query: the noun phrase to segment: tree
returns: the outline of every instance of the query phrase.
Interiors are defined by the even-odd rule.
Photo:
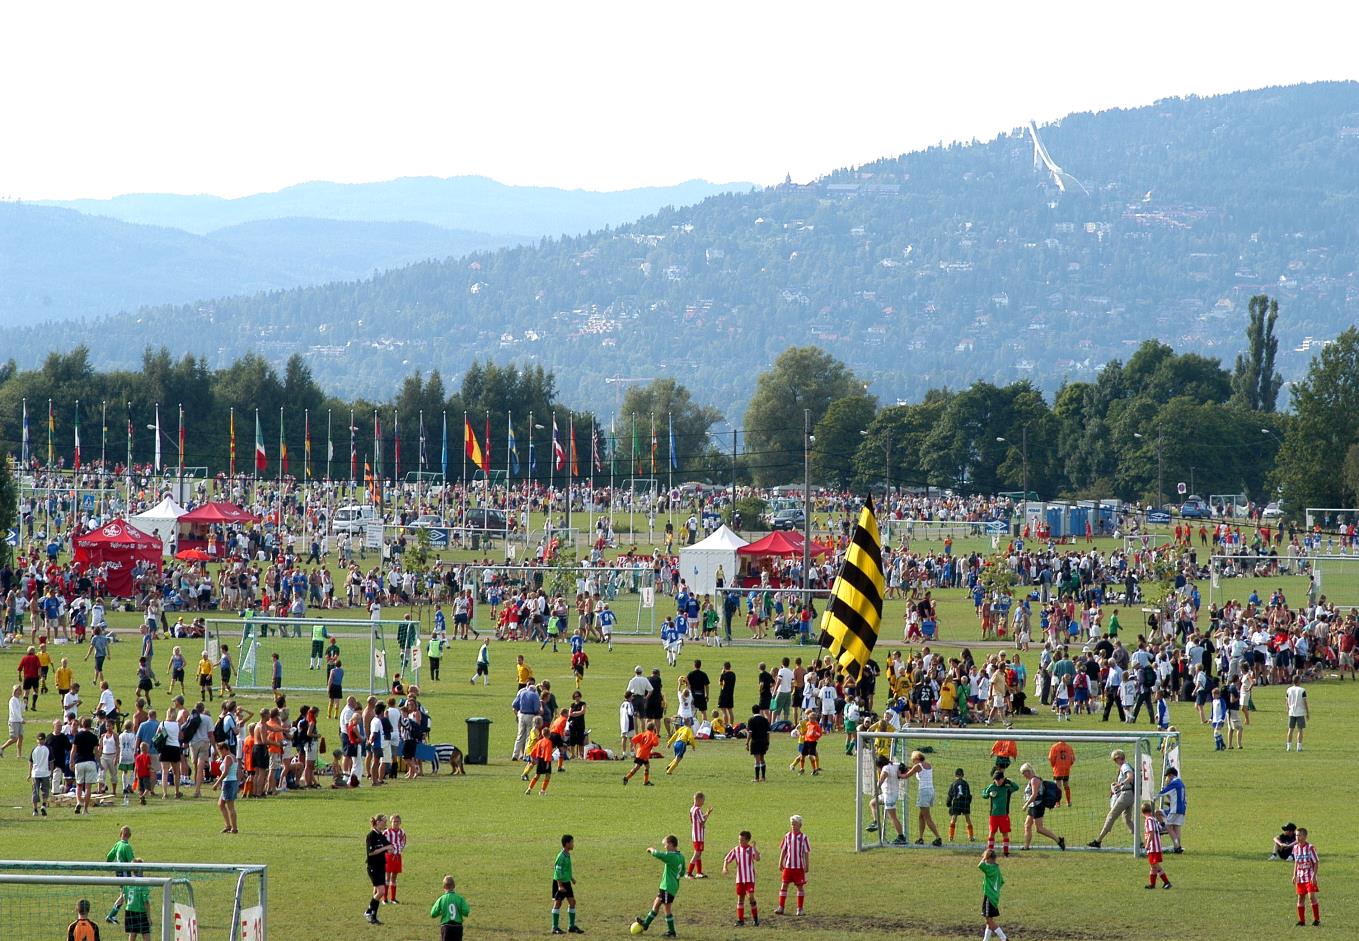
[[[1350,326],[1314,358],[1304,379],[1294,385],[1292,391],[1293,420],[1289,423],[1274,474],[1274,481],[1283,488],[1284,498],[1292,511],[1309,506],[1341,506],[1346,504],[1347,490],[1342,474],[1338,473],[1336,465],[1359,439],[1359,427],[1354,420],[1359,411],[1359,329]]]
[[[817,482],[839,488],[848,488],[855,475],[853,458],[861,445],[863,435],[874,418],[877,406],[875,398],[862,392],[838,398],[832,402],[814,428],[815,441],[811,451],[812,474]]]
[[[634,423],[649,436],[653,420],[657,431],[657,471],[669,466],[668,423],[672,418],[679,466],[676,476],[712,478],[707,471],[714,467],[726,467],[728,476],[717,479],[716,484],[729,481],[730,457],[716,461],[711,453],[715,448],[709,438],[709,430],[723,418],[717,409],[694,402],[690,391],[683,385],[670,378],[660,378],[643,385],[630,386],[623,398],[616,427],[621,441]]]
[[[12,559],[13,550],[6,537],[10,529],[18,527],[18,493],[17,484],[11,461],[7,458],[0,457],[0,565],[8,565]]]
[[[1249,303],[1249,319],[1247,327],[1247,350],[1237,356],[1232,383],[1233,399],[1245,409],[1262,412],[1274,412],[1277,396],[1282,384],[1282,377],[1273,369],[1279,342],[1274,330],[1278,314],[1278,301],[1262,294],[1252,297]]]
[[[894,488],[926,485],[928,477],[921,459],[923,443],[931,431],[939,422],[944,411],[954,396],[948,390],[931,390],[920,403],[889,406],[878,411],[869,425],[854,456],[856,481],[861,487],[877,483],[889,483]]]
[[[791,347],[779,355],[770,369],[760,374],[744,420],[748,450],[759,456],[751,465],[756,482],[765,485],[783,483],[800,476],[803,457],[805,411],[810,411],[811,426],[815,427],[835,399],[864,391],[864,385],[844,363],[816,347]]]

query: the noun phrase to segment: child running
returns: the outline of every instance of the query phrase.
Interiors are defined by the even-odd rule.
[[[702,856],[705,839],[706,823],[712,812],[711,808],[705,810],[705,796],[703,792],[699,792],[694,795],[694,802],[690,812],[693,855],[687,869],[687,878],[706,879],[702,866]]]
[[[561,837],[561,849],[554,862],[552,892],[553,904],[551,912],[552,934],[556,935],[567,933],[579,934],[585,932],[576,925],[576,906],[573,889],[574,879],[571,853],[574,847],[573,835],[566,834]],[[563,901],[567,903],[568,929],[564,932],[560,926],[560,914]]]
[[[645,786],[654,786],[649,778],[650,762],[654,749],[659,745],[659,738],[655,730],[655,721],[649,721],[643,731],[632,737],[632,743],[635,749],[634,766],[623,778],[623,785],[627,784],[640,768],[643,772]]]
[[[738,844],[729,851],[724,860],[722,872],[727,875],[729,865],[734,863],[736,867],[737,918],[736,927],[745,926],[745,902],[749,900],[751,915],[755,926],[759,925],[758,906],[755,895],[756,864],[761,858],[749,831],[742,830],[739,835]]]
[[[646,915],[636,917],[635,922],[644,932],[648,929],[663,908],[667,928],[664,937],[677,937],[673,912],[673,903],[679,887],[681,874],[684,870],[684,858],[678,851],[678,837],[672,834],[665,838],[663,851],[648,847],[647,853],[662,863],[663,869],[657,894],[650,910]]]
[[[690,726],[683,724],[678,724],[666,744],[673,748],[673,758],[667,765],[666,774],[670,775],[677,769],[684,758],[688,750],[697,748],[697,740]]]
[[[435,901],[429,916],[440,920],[440,941],[462,941],[465,920],[469,913],[469,907],[465,899],[454,891],[456,884],[452,875],[446,875],[442,881],[443,894]]]
[[[1306,828],[1299,827],[1296,832],[1297,840],[1293,847],[1292,856],[1294,863],[1294,881],[1297,898],[1298,926],[1305,926],[1305,903],[1310,902],[1314,926],[1320,926],[1317,874],[1319,861],[1317,851],[1308,839],[1308,832]]]
[[[399,814],[393,814],[390,819],[390,824],[385,833],[390,845],[390,849],[385,858],[385,888],[384,903],[399,904],[397,897],[397,879],[403,870],[402,855],[407,843],[407,835],[401,825],[402,819]]]
[[[778,907],[774,913],[784,915],[789,884],[796,886],[796,916],[804,915],[804,901],[806,876],[809,871],[810,847],[808,837],[802,832],[803,818],[799,815],[792,815],[790,819],[790,830],[782,839],[780,847],[780,866],[782,873]]]
[[[978,868],[983,873],[983,891],[982,914],[985,926],[983,941],[990,941],[993,937],[1002,941],[1007,941],[1007,936],[997,923],[1000,912],[1000,895],[1004,879],[996,859],[994,847],[989,846],[985,849]]]
[[[1170,889],[1172,886],[1162,866],[1162,858],[1161,835],[1165,828],[1160,813],[1156,811],[1151,801],[1142,801],[1141,808],[1144,826],[1144,847],[1150,868],[1148,889],[1155,889],[1158,875],[1165,889]]]

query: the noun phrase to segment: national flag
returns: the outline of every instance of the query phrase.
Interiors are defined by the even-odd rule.
[[[418,412],[418,458],[419,470],[423,472],[427,463],[426,448],[426,441],[425,428],[423,422],[423,409]]]
[[[569,422],[569,429],[568,429],[570,449],[570,460],[571,474],[574,478],[579,476],[579,472],[576,441],[574,433],[574,423],[572,418]]]
[[[264,473],[267,467],[267,458],[258,409],[256,409],[255,450],[255,468],[257,473]]]
[[[312,442],[309,421],[309,410],[304,409],[304,476],[307,480],[312,478]]]
[[[159,419],[158,402],[155,407],[155,412],[154,431],[155,435],[154,454],[154,470],[158,473],[161,469],[161,460],[162,456],[161,445],[161,429]]]
[[[375,409],[374,416],[374,453],[372,465],[372,472],[375,478],[380,481],[383,476],[382,443],[382,432],[379,412]]]
[[[127,405],[127,462],[129,475],[131,473],[133,445],[134,441],[134,431],[130,401]]]
[[[552,438],[553,460],[555,470],[560,471],[565,467],[566,456],[559,439],[559,435],[557,423],[554,411],[552,423]]]
[[[872,653],[881,625],[884,591],[884,577],[880,536],[870,494],[862,508],[840,571],[832,587],[830,602],[822,616],[819,645],[827,650],[850,677],[857,677]]]
[[[381,492],[371,463],[365,460],[364,467],[364,481],[369,494],[370,500],[373,504],[381,504]]]
[[[334,459],[334,450],[332,434],[332,414],[329,408],[327,414],[327,476],[329,475],[329,465]]]
[[[234,419],[234,406],[229,411],[229,474],[233,479],[235,475],[236,453],[236,435]]]
[[[289,471],[288,452],[286,442],[284,415],[283,408],[280,408],[280,445],[279,449],[280,471],[281,476],[287,475]]]
[[[592,419],[591,425],[592,461],[592,465],[595,471],[602,472],[603,468],[601,452],[599,429]]]
[[[512,416],[507,416],[507,445],[511,468],[512,476],[518,476],[520,472],[520,465],[515,435],[513,429]]]
[[[73,431],[74,431],[74,436],[73,469],[79,471],[81,467],[81,446],[79,424],[79,399],[76,403]]]
[[[672,470],[677,470],[679,466],[677,454],[676,441],[673,423],[673,414],[668,414],[669,445],[670,459],[670,466]]]
[[[487,456],[482,450],[468,419],[465,414],[465,454],[472,464],[484,472],[488,470]]]
[[[30,456],[30,436],[29,419],[27,410],[26,399],[23,400],[22,427],[21,464],[27,466]]]
[[[441,420],[442,428],[441,459],[441,474],[444,483],[447,483],[448,471],[448,435],[446,410],[443,411]]]

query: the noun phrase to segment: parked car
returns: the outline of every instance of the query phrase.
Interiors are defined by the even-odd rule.
[[[411,521],[407,524],[409,528],[442,528],[446,526],[446,522],[441,517],[431,514],[425,514]]]
[[[800,530],[804,527],[806,520],[804,511],[800,508],[782,509],[775,513],[771,520],[771,528],[776,531],[782,530],[789,531]]]
[[[507,528],[507,518],[503,510],[492,508],[480,507],[468,509],[466,517],[466,525],[469,529],[478,530],[489,530],[502,531]]]
[[[351,535],[358,535],[364,532],[368,523],[381,521],[376,512],[376,508],[371,505],[349,505],[337,508],[332,521],[332,530],[337,533],[347,533]]]
[[[1180,515],[1185,518],[1211,519],[1213,515],[1212,508],[1199,496],[1189,496],[1179,508]]]
[[[1262,513],[1262,518],[1269,519],[1281,519],[1285,514],[1279,501],[1274,501],[1267,504]]]

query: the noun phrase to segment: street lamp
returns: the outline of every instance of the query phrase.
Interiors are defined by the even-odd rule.
[[[1027,468],[1027,431],[1028,425],[1023,425],[1022,430],[1021,450],[1022,468],[1022,490],[1023,494],[1020,500],[1024,503],[1028,503]],[[995,441],[1003,443],[1008,440],[1003,436],[997,436]]]
[[[1163,434],[1159,430],[1155,440],[1158,464],[1158,480],[1157,501],[1158,509],[1161,508],[1164,502],[1163,495]],[[1145,440],[1141,433],[1134,432],[1133,437],[1140,440]]]

